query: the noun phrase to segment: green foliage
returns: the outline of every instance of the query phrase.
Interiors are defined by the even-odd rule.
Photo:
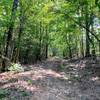
[[[64,71],[64,69],[65,69],[63,65],[62,65],[58,67],[58,71]]]
[[[32,85],[32,80],[29,80],[27,81],[28,85]]]
[[[6,98],[7,95],[9,95],[8,91],[5,89],[0,89],[0,100],[4,100],[2,99]]]
[[[13,71],[20,72],[24,71],[24,69],[21,64],[17,63],[12,63],[10,67],[8,69],[9,71]]]
[[[14,19],[15,21],[12,34],[12,38],[10,42],[11,43],[9,47],[9,53],[14,53],[10,55],[14,55],[18,57],[19,61],[20,62],[25,63],[31,63],[35,62],[41,58],[44,58],[46,51],[46,47],[49,49],[47,50],[49,55],[53,54],[59,56],[63,56],[67,58],[68,58],[71,53],[73,55],[71,56],[77,55],[81,55],[82,51],[85,52],[86,46],[86,29],[83,27],[86,27],[86,14],[88,11],[88,19],[89,31],[90,29],[89,35],[91,39],[93,38],[96,54],[99,52],[99,44],[96,38],[91,34],[92,30],[92,25],[93,27],[93,33],[99,38],[100,38],[100,34],[99,36],[100,30],[99,24],[100,20],[100,13],[99,15],[100,5],[99,0],[95,1],[96,0],[19,0],[18,10],[17,8],[15,14],[16,15]],[[7,37],[6,32],[7,32],[11,22],[11,16],[12,10],[13,0],[1,0],[0,3],[0,50],[4,55],[5,50],[4,50],[7,43]],[[90,50],[91,52],[93,43],[90,43]],[[16,49],[19,49],[17,53],[16,55]],[[95,19],[99,19],[96,22]],[[86,9],[87,6],[87,11]],[[98,23],[98,28],[97,26]]]
[[[25,91],[21,91],[22,96],[25,97],[30,95]]]

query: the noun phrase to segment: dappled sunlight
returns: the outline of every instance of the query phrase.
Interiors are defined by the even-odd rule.
[[[30,75],[30,76],[33,75],[39,75],[37,74],[46,75],[50,75],[54,77],[61,77],[61,75],[55,71],[54,71],[50,69],[36,68],[38,67],[34,68],[36,67],[33,68],[34,71],[28,71],[19,73],[14,76],[18,76],[25,75],[23,76],[27,75],[25,76]],[[34,70],[34,69],[35,69],[36,70]]]
[[[32,76],[30,78],[32,77],[32,80],[42,79],[43,78],[49,76],[56,78],[60,78],[62,76],[60,74],[54,71],[50,70],[39,70],[34,73],[36,74],[32,74]]]
[[[23,73],[19,73],[18,76],[24,75],[25,76],[29,75],[31,79],[31,76],[33,80],[34,78],[34,80],[40,78],[48,76],[57,77],[61,77],[60,73],[58,73],[54,71],[53,70],[40,68],[41,69],[36,68],[38,69],[33,68],[36,70],[32,71],[24,72]]]
[[[76,65],[75,63],[75,68],[79,68],[82,69],[86,67],[86,61],[82,61],[78,62]]]
[[[32,92],[35,91],[41,91],[40,87],[35,85],[33,85],[26,81],[19,80],[16,82],[12,83],[8,83],[1,86],[0,87],[4,89],[5,88],[12,88],[10,87],[17,88],[23,88],[27,90]]]
[[[39,74],[39,73],[43,75],[49,75],[55,77],[60,77],[62,76],[58,73],[52,70],[41,70],[36,73]]]
[[[46,70],[42,68],[38,69],[34,68],[36,69],[32,71],[20,72],[22,73],[11,72],[0,74],[0,87],[3,88],[17,87],[18,88],[22,87],[27,90],[32,91],[40,91],[41,90],[38,85],[35,84],[34,86],[32,83],[33,80],[37,81],[38,79],[42,80],[43,78],[43,81],[46,77],[51,76],[49,77],[60,78],[62,77],[61,74],[49,69],[46,69]]]
[[[85,68],[86,64],[84,63],[80,64],[77,64],[76,67],[77,69],[78,67],[82,69]]]
[[[9,79],[14,78],[14,74],[15,76],[16,72],[4,72],[6,73],[1,73],[0,76],[0,81],[7,80],[11,80]]]
[[[31,66],[31,70],[23,72],[18,72],[20,73],[15,72],[11,72],[1,73],[0,76],[0,88],[3,89],[7,89],[11,91],[11,95],[16,92],[17,92],[18,97],[20,94],[19,90],[20,91],[25,91],[20,93],[23,95],[27,95],[24,93],[29,93],[30,96],[27,97],[31,98],[27,100],[40,100],[41,97],[41,100],[47,100],[51,99],[52,100],[56,100],[56,99],[60,100],[63,98],[65,100],[69,99],[73,97],[73,98],[77,96],[78,99],[75,100],[79,100],[87,94],[88,98],[91,98],[90,94],[91,96],[92,94],[95,99],[95,94],[99,97],[99,89],[100,80],[99,76],[93,74],[92,71],[95,69],[91,70],[90,71],[90,67],[92,69],[91,65],[87,64],[89,63],[83,60],[81,61],[77,61],[72,63],[70,62],[63,65],[63,63],[57,63],[54,59],[53,63],[51,62],[42,62],[42,64],[35,65],[31,65]],[[64,68],[62,71],[56,71],[55,69],[59,68],[62,64]],[[29,65],[28,66],[26,66],[27,70]],[[22,97],[24,96],[20,96]],[[69,98],[66,98],[67,97]]]
[[[93,77],[91,79],[92,81],[96,81],[100,79],[98,76]]]
[[[0,100],[100,100],[100,0],[0,0]]]

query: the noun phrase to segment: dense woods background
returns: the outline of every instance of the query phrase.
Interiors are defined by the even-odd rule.
[[[17,63],[19,62],[23,64],[29,64],[34,63],[38,61],[44,60],[49,57],[54,56],[59,56],[67,59],[70,58],[88,57],[92,55],[93,59],[100,54],[100,1],[98,0],[0,0],[0,70],[3,71],[7,70],[7,67],[12,63]]]
[[[100,0],[0,0],[0,100],[100,100]]]

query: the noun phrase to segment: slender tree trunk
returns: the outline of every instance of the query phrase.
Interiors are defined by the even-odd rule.
[[[84,43],[83,40],[84,42],[83,37],[83,33],[81,36],[81,54],[83,58],[84,56]]]
[[[18,4],[18,0],[14,0],[13,3],[12,12],[11,13],[11,17],[8,29],[9,30],[5,33],[7,37],[6,39],[6,43],[5,46],[6,46],[4,50],[4,56],[10,59],[11,55],[10,53],[11,49],[11,44],[13,32],[14,24],[16,16],[16,14],[15,16]],[[4,59],[2,62],[2,69],[0,70],[5,71],[6,69],[7,63]]]
[[[81,55],[80,53],[81,57],[84,57],[84,43],[83,30],[80,26],[79,24],[79,28],[81,33],[80,37],[81,39],[80,45],[80,49]],[[83,8],[84,10],[83,6],[79,6],[79,9],[78,13],[80,16],[80,10],[81,12],[81,17],[85,16],[83,14]],[[82,22],[79,18],[79,23],[82,24]],[[81,4],[79,0],[79,5]]]
[[[88,9],[88,5],[86,5],[86,9],[84,10],[86,10],[85,17],[86,31],[86,51],[85,56],[88,57],[90,56],[90,45],[89,40],[90,36],[89,35],[89,30],[88,32],[89,28],[89,16],[88,12],[89,14]]]
[[[45,52],[46,50],[45,55],[46,60],[48,57],[48,41],[49,37],[48,33],[49,35],[48,31],[48,29],[49,31],[48,26],[46,26],[46,37],[45,35],[46,39],[46,43],[45,47],[46,45],[45,50],[46,48]]]
[[[99,57],[100,55],[100,41],[99,43]]]
[[[70,40],[70,35],[68,34],[66,38],[66,44],[67,42],[69,53],[68,51],[69,57],[71,60],[72,58],[72,51],[70,43],[71,38]]]
[[[91,19],[90,18],[91,27],[91,31],[94,32],[94,27],[93,26],[94,24],[93,19],[94,21],[93,13],[91,13],[91,17],[90,15]],[[96,56],[95,55],[95,46],[94,41],[94,37],[93,36],[91,37],[92,43],[92,55]]]
[[[19,31],[18,38],[17,49],[16,53],[16,57],[15,62],[19,62],[20,49],[21,38],[23,31],[23,21],[24,23],[23,18],[24,20],[23,16],[24,18],[21,5],[20,6],[20,17],[19,15],[20,23]]]
[[[42,22],[42,34],[41,47],[41,59],[45,59],[45,27]]]
[[[39,29],[40,27],[39,34],[40,32],[39,37],[39,57],[38,58],[41,62],[41,53],[42,41],[42,22],[40,22],[40,24]]]

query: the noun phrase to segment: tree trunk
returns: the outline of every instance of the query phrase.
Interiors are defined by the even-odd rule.
[[[45,56],[46,60],[48,57],[48,38],[49,40],[48,32],[49,28],[48,30],[48,25],[46,28],[46,45],[45,50],[46,48]]]
[[[10,60],[11,54],[10,55],[11,48],[11,44],[13,32],[14,24],[16,16],[16,14],[15,16],[18,4],[18,0],[14,0],[13,3],[12,12],[11,13],[11,17],[9,25],[8,30],[5,34],[7,34],[4,36],[8,36],[6,38],[6,42],[5,46],[6,46],[4,50],[4,53],[3,53],[5,57],[9,58]],[[2,62],[2,69],[0,70],[5,71],[6,70],[6,66],[9,66],[6,64],[8,64],[4,59]]]
[[[24,20],[23,16],[24,18],[23,14],[22,9],[21,5],[22,6],[20,3],[20,17],[19,15],[20,24],[18,37],[17,49],[16,54],[15,62],[19,62],[19,58],[20,52],[19,54],[20,50],[20,46],[21,38],[23,31],[23,21],[24,23],[23,19]]]
[[[89,28],[89,18],[88,9],[88,5],[86,5],[86,7],[85,11],[86,9],[85,18],[86,31],[86,51],[85,56],[88,57],[90,56],[90,48],[89,37],[90,39],[89,34],[89,30],[88,32]]]
[[[39,29],[40,27],[39,34],[40,32],[39,37],[39,55],[38,60],[42,61],[41,60],[41,53],[42,41],[42,22],[40,22],[40,24]]]

